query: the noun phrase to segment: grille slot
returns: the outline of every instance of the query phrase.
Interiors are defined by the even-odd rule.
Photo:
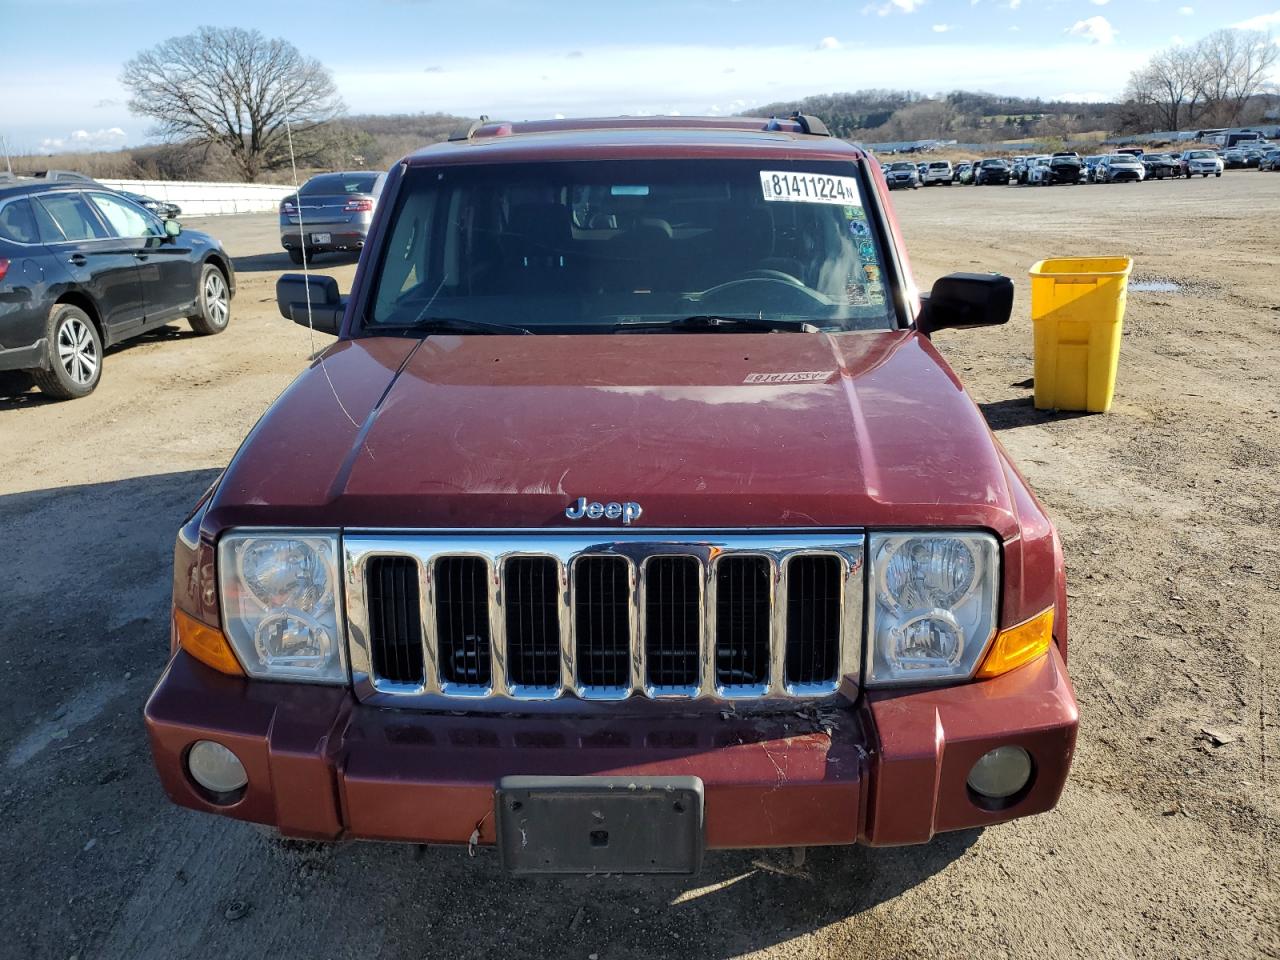
[[[587,556],[578,559],[574,567],[574,603],[577,675],[580,686],[588,688],[626,688],[630,682],[630,654],[631,650],[629,565],[624,558]]]
[[[836,679],[839,645],[840,620],[841,566],[838,557],[809,555],[792,557],[787,564],[787,602],[785,671],[787,683],[795,685],[829,683]]]
[[[435,561],[435,593],[439,665],[442,681],[460,686],[483,687],[490,685],[492,673],[489,613],[488,567],[484,560],[471,557],[441,557]]]
[[[694,688],[698,685],[701,635],[701,565],[694,557],[653,557],[645,565],[645,662],[647,682],[658,690],[676,688]]]
[[[716,639],[715,659],[717,684],[725,688],[762,686],[769,681],[770,647],[770,564],[766,558],[751,556],[727,556],[720,559],[716,568]]]
[[[560,683],[559,574],[557,562],[549,557],[514,557],[505,562],[504,571],[508,674],[511,683],[522,686],[559,689]]]
[[[373,665],[379,676],[391,682],[421,686],[425,679],[419,597],[418,564],[413,558],[395,556],[379,556],[371,559],[367,569],[366,584],[369,606],[369,633]]]

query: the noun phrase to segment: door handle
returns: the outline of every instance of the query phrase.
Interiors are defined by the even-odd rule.
[[[87,262],[87,258],[83,254],[77,253],[70,256],[69,260],[73,265],[80,266],[84,266]]]

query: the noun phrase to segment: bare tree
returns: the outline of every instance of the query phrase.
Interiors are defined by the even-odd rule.
[[[1265,90],[1270,70],[1280,57],[1280,49],[1273,42],[1271,35],[1265,32],[1228,29],[1217,31],[1201,40],[1196,46],[1201,63],[1205,99],[1212,103],[1216,119],[1224,125],[1239,123],[1248,101]]]
[[[291,43],[281,39],[268,39],[254,29],[205,27],[191,34],[170,39],[137,55],[124,66],[121,81],[131,92],[130,111],[157,120],[159,133],[167,139],[224,147],[245,180],[254,181],[261,172],[288,164],[287,122],[292,124],[294,135],[313,142],[316,130],[344,110],[329,72],[317,59],[304,57]]]
[[[1166,130],[1178,130],[1182,124],[1193,124],[1205,93],[1204,60],[1197,47],[1176,46],[1156,54],[1148,64],[1131,75],[1124,99],[1149,108],[1152,124]]]
[[[1231,125],[1241,122],[1249,101],[1266,91],[1268,74],[1280,57],[1280,51],[1267,33],[1234,29],[1219,30],[1190,46],[1176,46],[1156,54],[1149,63],[1132,74],[1126,88],[1123,115],[1136,126],[1174,130],[1197,124]]]

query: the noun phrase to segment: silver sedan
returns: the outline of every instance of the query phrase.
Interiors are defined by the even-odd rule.
[[[374,210],[385,179],[385,173],[365,171],[322,174],[312,177],[294,194],[287,197],[280,203],[279,218],[282,245],[296,265],[304,262],[304,249],[307,259],[315,254],[338,251],[353,251],[361,249],[366,241]]]

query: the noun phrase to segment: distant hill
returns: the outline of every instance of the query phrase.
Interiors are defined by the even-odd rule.
[[[892,141],[933,138],[954,139],[964,142],[992,142],[1025,138],[1070,136],[1078,133],[1108,128],[1115,104],[1041,100],[959,90],[932,98],[918,92],[871,89],[852,92],[817,95],[798,100],[768,104],[745,111],[752,115],[785,115],[797,110],[821,117],[835,136],[853,140]]]

